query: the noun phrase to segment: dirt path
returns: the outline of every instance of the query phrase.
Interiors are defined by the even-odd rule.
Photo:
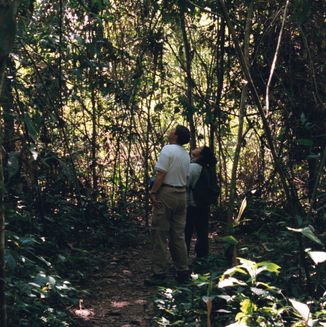
[[[91,326],[98,327],[132,327],[136,326],[149,327],[153,314],[153,310],[151,298],[155,293],[155,288],[149,288],[144,286],[144,279],[150,275],[150,244],[141,244],[141,245],[114,251],[114,252],[107,255],[107,262],[104,268],[98,273],[93,275],[87,287],[94,297],[80,302],[80,308],[74,310],[74,314],[79,318],[78,326],[85,327]]]
[[[144,280],[151,275],[150,267],[151,245],[147,238],[141,231],[139,237],[141,240],[138,245],[113,250],[102,254],[105,265],[99,272],[92,275],[89,281],[83,288],[88,290],[92,296],[81,301],[79,308],[73,310],[74,315],[79,319],[74,327],[133,327],[137,326],[144,327],[152,327],[151,322],[154,314],[153,299],[157,292],[157,287],[144,287]],[[216,236],[216,232],[210,235],[210,246],[212,254],[220,251],[219,247],[213,240]],[[174,273],[170,272],[172,280]]]

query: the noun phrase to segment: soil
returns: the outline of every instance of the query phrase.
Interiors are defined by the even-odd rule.
[[[102,254],[103,261],[105,262],[102,269],[92,275],[89,281],[82,287],[90,292],[91,297],[80,300],[79,307],[72,310],[73,314],[76,318],[76,327],[133,327],[137,326],[144,327],[153,327],[152,321],[154,314],[154,298],[158,291],[157,287],[152,287],[144,286],[144,280],[151,275],[151,245],[148,239],[149,237],[140,232],[139,238],[143,240],[139,244],[115,250]],[[217,253],[216,243],[211,241],[217,236],[213,233],[209,236],[211,251]],[[175,273],[172,269],[169,274],[169,278],[173,286]],[[190,261],[195,258],[191,257]]]
[[[80,300],[79,308],[72,310],[77,319],[76,326],[85,327],[132,327],[137,326],[146,327],[150,327],[153,314],[152,298],[156,292],[156,287],[144,287],[144,280],[150,276],[150,269],[151,265],[150,261],[151,247],[149,243],[147,243],[127,248],[116,250],[109,255],[103,254],[105,262],[104,267],[101,271],[93,275],[86,287],[92,295],[92,298]]]

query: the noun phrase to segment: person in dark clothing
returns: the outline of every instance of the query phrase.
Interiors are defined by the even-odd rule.
[[[195,231],[197,235],[197,240],[195,246],[195,252],[198,258],[206,257],[209,253],[208,236],[209,216],[210,210],[209,206],[199,206],[195,203],[192,192],[200,176],[203,167],[208,167],[214,170],[217,162],[217,161],[212,151],[206,146],[195,148],[191,153],[192,159],[191,163],[187,188],[187,198],[188,202],[186,223],[185,232],[185,237],[188,254],[190,253],[190,246],[192,237]]]

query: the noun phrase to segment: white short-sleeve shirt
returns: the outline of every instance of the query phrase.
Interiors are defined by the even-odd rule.
[[[174,186],[187,186],[187,179],[189,175],[190,161],[190,157],[186,150],[182,146],[175,144],[170,144],[164,146],[161,151],[157,162],[154,168],[158,171],[166,172],[164,183]]]

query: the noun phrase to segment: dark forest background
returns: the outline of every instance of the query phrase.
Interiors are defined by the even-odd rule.
[[[238,255],[251,261],[242,261],[227,273],[203,280],[209,291],[206,295],[207,308],[199,316],[210,312],[208,303],[216,303],[215,278],[226,281],[238,274],[246,275],[247,292],[239,281],[232,284],[234,294],[227,299],[219,298],[230,311],[224,321],[241,321],[249,326],[325,326],[325,253],[326,175],[325,63],[326,56],[325,1],[313,0],[274,1],[232,0],[144,0],[140,1],[78,0],[34,0],[0,1],[0,39],[1,177],[0,212],[1,216],[0,257],[1,326],[41,326],[68,326],[70,317],[66,308],[78,298],[77,284],[88,276],[93,258],[89,251],[137,243],[137,228],[148,228],[150,215],[149,182],[158,153],[165,142],[166,131],[178,122],[189,126],[192,138],[189,149],[207,143],[216,154],[221,191],[218,204],[212,209],[212,228],[218,232],[225,249],[226,270]],[[171,324],[190,313],[178,311],[173,318],[166,318]],[[256,277],[263,270],[268,274],[259,285]],[[279,265],[282,269],[275,282],[271,276],[280,269],[266,261]],[[231,285],[219,284],[220,290]]]

